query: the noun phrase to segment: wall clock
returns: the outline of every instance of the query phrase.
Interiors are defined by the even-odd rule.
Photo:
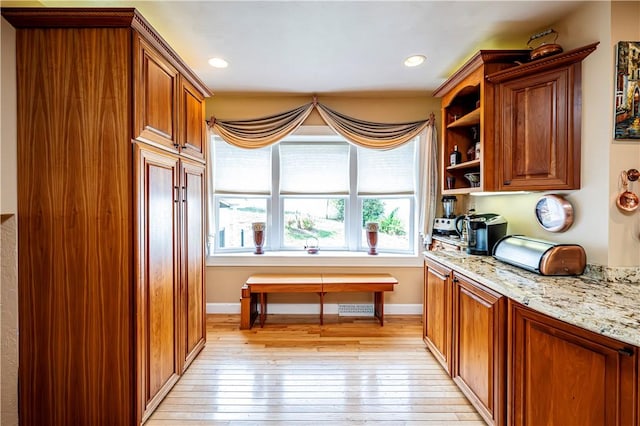
[[[550,232],[564,232],[572,225],[574,217],[573,208],[570,202],[566,200],[560,195],[553,194],[549,194],[541,197],[537,202],[535,206],[535,214],[538,224],[544,229]]]

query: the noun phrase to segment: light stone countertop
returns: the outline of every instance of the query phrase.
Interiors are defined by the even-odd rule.
[[[476,256],[461,252],[441,250],[443,251],[425,251],[424,255],[513,300],[549,316],[611,338],[640,347],[640,284],[618,283],[595,280],[585,276],[567,277],[541,276],[504,263],[490,256]]]

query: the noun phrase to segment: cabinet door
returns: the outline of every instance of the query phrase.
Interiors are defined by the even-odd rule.
[[[634,384],[636,378],[637,348],[627,346],[619,342],[551,318],[509,300],[508,361],[508,416],[510,425],[578,425],[582,426],[599,425],[637,425],[637,414],[634,407],[637,402],[637,389]]]
[[[499,138],[498,160],[496,170],[500,175],[497,180],[498,190],[516,190],[579,189],[580,185],[580,96],[575,94],[580,90],[579,64],[500,83],[498,91],[500,111],[498,117],[497,131]]]
[[[453,285],[453,338],[452,377],[489,425],[505,425],[505,341],[505,298],[473,281],[454,272]]]
[[[423,327],[424,341],[429,349],[447,372],[451,371],[450,365],[451,343],[451,303],[450,282],[451,270],[429,259],[425,259],[425,285],[423,311]]]
[[[154,151],[136,144],[136,199],[138,203],[137,220],[137,228],[138,252],[136,262],[138,284],[136,288],[138,352],[139,382],[143,420],[151,413],[178,379],[179,370],[177,345],[178,341],[178,308],[179,292],[178,237],[178,193],[179,176],[178,159],[172,155]]]
[[[204,109],[204,97],[187,81],[181,77],[180,92],[180,141],[180,153],[203,160],[206,147]]]
[[[134,94],[134,138],[149,143],[169,147],[175,150],[179,148],[176,122],[178,117],[177,97],[179,80],[179,72],[142,38],[136,37],[135,44],[134,71],[135,75]]]
[[[205,305],[205,261],[204,246],[205,224],[205,169],[204,165],[182,161],[181,183],[182,197],[181,203],[182,207],[181,222],[182,226],[181,239],[181,269],[182,273],[181,286],[181,329],[183,333],[181,337],[182,351],[183,372],[204,346],[206,330]]]

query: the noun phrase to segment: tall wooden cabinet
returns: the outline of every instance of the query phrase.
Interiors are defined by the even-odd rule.
[[[22,425],[60,424],[135,425],[144,422],[204,344],[204,216],[206,140],[204,136],[203,99],[211,93],[134,9],[2,9],[2,14],[16,29],[18,116],[19,414]]]

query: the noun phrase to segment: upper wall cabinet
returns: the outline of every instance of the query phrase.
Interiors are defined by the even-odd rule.
[[[569,52],[529,61],[529,50],[480,51],[433,93],[442,98],[442,142],[441,146],[442,190],[444,194],[468,193],[480,191],[551,190],[579,189],[580,185],[581,74],[581,61],[595,49],[598,42]],[[451,162],[451,155],[456,146],[461,155],[460,161]]]
[[[467,193],[477,191],[487,190],[495,185],[493,176],[484,171],[492,169],[491,165],[494,159],[493,145],[495,102],[494,85],[486,81],[485,76],[514,66],[528,58],[529,50],[481,50],[475,55],[434,92],[434,96],[442,98],[442,126],[441,163],[442,176],[441,187],[445,194]],[[451,162],[451,155],[455,148],[461,153],[459,161]],[[477,181],[472,183],[467,177]]]
[[[493,190],[503,191],[514,190],[567,190],[580,188],[581,82],[581,61],[596,49],[598,42],[590,45],[561,54],[537,60],[488,75],[487,80],[495,85],[496,100],[495,131],[495,186]]]
[[[179,148],[176,122],[178,118],[178,95],[179,74],[177,70],[142,38],[136,38],[134,65],[136,76],[136,82],[134,86],[135,98],[135,110],[134,137],[139,140],[162,145],[175,149]]]
[[[205,136],[204,99],[200,92],[193,87],[186,79],[181,78],[179,95],[180,97],[178,105],[179,109],[180,132],[178,142],[182,154],[201,159],[204,159],[204,147],[202,142],[206,140]]]

